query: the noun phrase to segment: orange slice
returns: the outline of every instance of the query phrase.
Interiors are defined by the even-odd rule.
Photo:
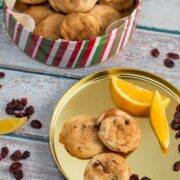
[[[153,129],[160,144],[163,154],[166,154],[169,144],[169,128],[167,119],[164,106],[162,102],[161,97],[158,91],[157,90],[154,94],[153,101],[152,99],[152,104],[150,112],[150,121]]]
[[[16,131],[22,127],[27,121],[27,117],[23,118],[14,118],[0,119],[0,135],[12,133]]]
[[[113,75],[110,79],[110,88],[111,96],[116,106],[121,109],[135,116],[148,116],[150,112],[150,109],[153,96],[154,93],[146,89],[140,87],[128,82],[118,78],[114,76]],[[163,102],[163,104],[165,108],[169,105],[170,99],[162,96]]]

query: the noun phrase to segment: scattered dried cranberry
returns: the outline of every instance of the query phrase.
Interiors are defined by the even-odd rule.
[[[15,99],[14,99],[6,105],[8,106],[6,107],[13,108],[14,108],[14,110],[17,105],[17,103]]]
[[[160,53],[158,49],[156,48],[155,48],[151,50],[151,55],[154,57],[158,57]]]
[[[139,180],[139,178],[137,174],[133,174],[130,176],[130,180]]]
[[[167,58],[167,59],[164,60],[164,65],[169,68],[171,68],[175,66],[175,64],[172,60]]]
[[[28,102],[27,98],[21,98],[21,102],[22,102],[24,106],[26,106]]]
[[[14,115],[15,112],[13,108],[9,107],[6,107],[5,112],[6,110],[6,113],[10,115]]]
[[[171,52],[169,52],[168,54],[167,52],[167,57],[171,59],[175,59],[176,60],[180,58],[179,54]]]
[[[1,150],[1,157],[2,159],[6,158],[6,157],[8,154],[9,153],[9,149],[7,147],[3,147]]]
[[[180,169],[180,161],[176,161],[178,162],[174,163],[173,168],[174,171],[179,171]]]
[[[180,104],[178,104],[176,108],[176,111],[179,112],[180,112]]]
[[[30,106],[25,109],[25,113],[28,115],[32,115],[34,112],[34,107],[32,106]]]
[[[141,180],[152,180],[150,178],[146,177],[142,177]]]
[[[180,123],[175,121],[176,120],[173,120],[170,125],[172,126],[170,127],[174,130],[180,130]]]
[[[19,162],[15,162],[13,163],[12,163],[9,169],[10,172],[13,173],[16,171],[21,169],[23,165],[21,165],[23,164]]]
[[[24,109],[24,105],[21,101],[17,100],[16,101],[17,104],[14,108],[15,110],[20,111]]]
[[[5,73],[4,72],[0,72],[0,78],[4,78],[5,77]]]
[[[30,157],[30,152],[28,151],[26,151],[22,154],[21,159],[26,159]]]
[[[180,122],[180,110],[178,113],[177,111],[174,115],[174,120],[178,122],[179,120]]]
[[[31,123],[31,127],[36,128],[34,129],[38,129],[42,128],[42,125],[40,121],[38,120],[32,120]]]
[[[178,131],[175,136],[176,139],[180,138],[180,131]]]
[[[15,117],[20,118],[27,116],[24,114],[26,113],[20,112],[19,113],[15,113]]]
[[[20,150],[17,150],[10,156],[11,160],[16,161],[22,160],[21,159],[22,154]]]
[[[17,180],[21,180],[24,176],[24,175],[22,170],[18,170],[14,172],[13,171],[14,176]]]

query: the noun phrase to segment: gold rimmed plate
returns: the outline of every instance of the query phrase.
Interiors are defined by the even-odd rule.
[[[81,160],[70,155],[59,141],[59,134],[65,121],[75,116],[85,114],[97,117],[100,113],[109,108],[115,107],[111,98],[109,88],[109,79],[111,75],[114,75],[137,85],[153,91],[158,90],[161,94],[170,98],[171,100],[169,107],[166,109],[169,127],[174,115],[176,106],[180,101],[180,92],[172,84],[157,76],[143,71],[131,69],[111,69],[99,72],[98,72],[88,76],[81,80],[71,87],[61,99],[55,109],[52,119],[50,129],[50,145],[53,156],[57,165],[66,178],[72,180],[83,180],[83,176],[85,168],[89,160]],[[158,142],[150,125],[148,117],[136,117],[141,130],[142,138],[140,146],[132,153],[127,158],[132,173],[137,173],[140,177],[147,176],[154,180],[158,180],[162,179],[167,180],[174,180],[179,179],[179,173],[173,171],[173,164],[180,159],[179,158],[178,146],[179,142],[175,138],[175,132],[170,127],[170,144],[167,156],[163,156]]]

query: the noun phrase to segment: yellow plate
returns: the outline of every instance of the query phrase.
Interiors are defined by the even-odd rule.
[[[69,89],[69,90],[62,98],[55,109],[52,119],[50,129],[50,144],[52,153],[57,165],[66,178],[72,180],[83,180],[83,176],[84,170],[89,160],[80,160],[70,155],[66,150],[63,145],[59,143],[59,133],[61,130],[63,123],[67,120],[77,115],[86,114],[94,116],[98,116],[103,111],[114,106],[113,102],[110,96],[109,87],[109,75],[116,75],[121,78],[153,91],[158,90],[163,95],[171,98],[170,106],[166,110],[169,123],[172,121],[176,106],[180,101],[180,92],[172,85],[166,81],[152,74],[143,71],[130,69],[111,69],[103,71],[91,75],[81,80]],[[163,156],[157,140],[150,125],[148,118],[137,118],[142,134],[142,140],[140,146],[131,154],[127,158],[132,173],[137,173],[140,177],[147,176],[154,180],[175,180],[179,178],[179,173],[172,170],[173,164],[179,160],[178,145],[179,141],[175,139],[175,132],[170,127],[170,144],[167,156]]]

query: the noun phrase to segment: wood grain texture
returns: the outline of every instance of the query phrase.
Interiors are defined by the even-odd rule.
[[[31,128],[30,121],[16,134],[20,134],[23,136],[27,136],[31,135],[35,138],[42,138],[48,141],[49,127],[53,111],[56,105],[59,100],[63,95],[77,80],[68,79],[51,77],[52,76],[43,76],[34,74],[26,73],[11,71],[3,70],[6,74],[5,78],[0,80],[0,84],[4,87],[0,90],[0,118],[8,117],[5,111],[6,104],[14,98],[27,97],[29,101],[28,105],[33,105],[35,109],[35,112],[31,119],[39,119],[43,125],[42,129],[38,130]]]
[[[50,152],[50,148],[48,143],[36,141],[19,139],[15,138],[10,138],[6,136],[0,136],[0,150],[3,146],[7,146],[9,148],[10,152],[7,158],[1,161],[0,162],[0,180],[14,180],[15,178],[10,174],[8,170],[10,165],[12,162],[9,157],[15,150],[21,150],[22,152],[26,150],[30,151],[31,155],[30,158],[21,161],[23,164],[24,177],[23,180],[65,180],[65,179],[62,174],[58,170]]]

